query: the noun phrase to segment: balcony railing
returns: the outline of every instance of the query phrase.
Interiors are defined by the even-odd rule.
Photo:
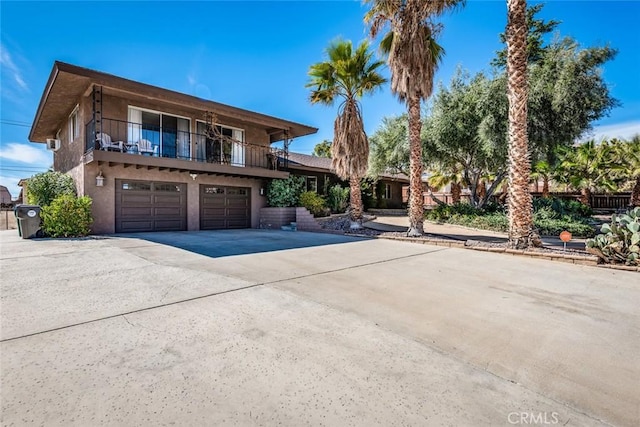
[[[284,151],[267,146],[235,141],[213,139],[206,135],[180,130],[110,119],[102,119],[98,126],[92,119],[86,126],[86,152],[97,150],[115,151],[135,155],[140,155],[179,159],[217,164],[223,164],[240,167],[253,167],[269,169],[277,169],[277,157],[286,157]]]

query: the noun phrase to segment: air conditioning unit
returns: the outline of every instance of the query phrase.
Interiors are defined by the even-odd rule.
[[[47,150],[54,151],[54,152],[60,149],[61,141],[58,139],[47,139],[46,144],[46,146]]]

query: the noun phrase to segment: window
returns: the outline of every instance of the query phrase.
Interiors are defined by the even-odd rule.
[[[79,109],[77,105],[69,117],[69,142],[71,143],[75,141],[79,137],[80,133],[80,127],[78,113]]]
[[[208,127],[206,123],[198,121],[196,126],[197,134],[197,159],[211,163],[220,163],[244,167],[245,163],[244,130],[221,125],[215,125],[215,134],[220,135],[220,138],[210,138],[214,135],[208,135],[206,131]]]
[[[153,155],[164,157],[190,159],[190,123],[188,119],[158,112],[131,107],[129,107],[128,141],[133,144],[137,143],[142,139],[149,141],[154,154]]]
[[[306,181],[306,187],[307,191],[317,192],[317,177],[313,176],[307,176]]]
[[[392,184],[385,184],[383,198],[386,199],[390,199],[392,198],[391,185]]]

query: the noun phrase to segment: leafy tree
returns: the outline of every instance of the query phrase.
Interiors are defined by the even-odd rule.
[[[369,174],[375,177],[386,172],[395,174],[400,173],[409,176],[409,152],[408,129],[408,118],[406,114],[392,117],[384,117],[379,128],[370,138]]]
[[[331,158],[331,146],[332,142],[328,140],[324,140],[324,141],[315,145],[313,150],[312,155],[318,157]]]
[[[270,207],[292,207],[297,206],[299,199],[301,193],[305,191],[305,181],[304,177],[291,175],[285,179],[274,179],[269,184],[267,192],[267,202]]]
[[[369,145],[363,122],[359,100],[363,95],[372,93],[387,81],[378,71],[384,62],[373,60],[373,55],[369,50],[369,43],[364,41],[353,51],[352,42],[339,40],[330,44],[326,51],[328,60],[314,64],[309,69],[310,82],[305,86],[313,88],[310,97],[311,104],[320,103],[332,106],[336,100],[340,99],[341,103],[338,108],[338,114],[334,126],[334,138],[331,147],[332,167],[341,179],[349,178],[351,194],[350,193],[352,227],[357,228],[361,227],[363,207],[359,181],[365,176],[368,166]]]
[[[43,206],[48,206],[58,197],[64,195],[76,196],[76,189],[75,184],[71,176],[60,172],[49,171],[33,175],[28,181],[28,203]]]
[[[636,135],[630,141],[612,140],[611,147],[612,163],[618,167],[613,172],[613,178],[619,186],[630,186],[631,190],[631,195],[630,206],[640,206],[640,135]]]
[[[365,16],[365,21],[370,23],[370,35],[375,38],[386,26],[390,30],[383,36],[380,46],[382,51],[387,54],[388,64],[391,70],[391,90],[401,101],[406,102],[408,108],[410,159],[410,200],[408,236],[419,236],[423,234],[424,204],[422,193],[422,174],[423,170],[421,134],[421,101],[430,97],[433,90],[433,80],[435,72],[444,54],[443,48],[435,41],[439,28],[434,19],[453,7],[464,2],[460,0],[365,0],[372,6]]]

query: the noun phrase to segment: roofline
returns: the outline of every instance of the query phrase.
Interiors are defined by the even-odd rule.
[[[60,72],[64,72],[88,78],[94,81],[108,80],[134,86],[146,91],[153,90],[163,92],[169,99],[183,100],[187,102],[209,104],[212,108],[230,111],[270,121],[279,122],[284,125],[306,128],[304,132],[296,137],[304,136],[316,133],[319,129],[307,125],[249,110],[244,109],[194,96],[168,89],[136,81],[111,74],[59,61],[54,61],[54,65],[46,85],[45,90],[39,104],[29,135],[29,139],[32,140],[33,129],[40,118],[43,109],[45,105],[54,82]]]

